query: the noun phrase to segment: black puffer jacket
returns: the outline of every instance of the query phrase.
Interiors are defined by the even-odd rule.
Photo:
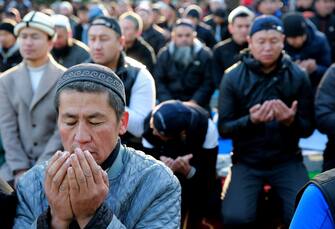
[[[206,44],[207,47],[212,48],[216,44],[216,40],[215,40],[214,36],[211,31],[210,26],[204,23],[200,22],[196,27],[197,38],[201,41]]]
[[[128,48],[125,48],[126,55],[140,62],[144,65],[146,66],[150,73],[153,73],[154,65],[156,61],[156,57],[153,49],[142,37],[138,37],[134,42],[132,46]]]
[[[178,63],[173,60],[173,51],[174,47],[173,43],[170,43],[160,51],[157,60],[154,73],[157,89],[157,96],[159,101],[162,102],[167,100],[174,99],[183,101],[194,100],[201,106],[207,108],[212,94],[214,91],[214,86],[212,72],[212,55],[209,49],[201,44],[199,41],[196,41],[193,49],[194,57],[193,61],[187,67],[182,69],[178,67]]]
[[[331,14],[325,17],[320,16],[320,15],[317,14],[310,19],[315,25],[318,29],[320,31],[324,33],[327,38],[330,45],[331,50],[332,54],[332,61],[334,64],[335,60],[335,15],[333,14]]]
[[[143,31],[141,37],[142,35],[143,39],[151,45],[155,52],[155,54],[158,54],[159,50],[166,44],[166,40],[164,36],[163,29],[156,25],[151,25],[147,30]]]
[[[320,83],[320,86],[316,94],[315,105],[315,110],[317,129],[328,136],[328,140],[326,148],[323,155],[324,156],[323,167],[323,171],[335,168],[335,116],[335,64],[333,64],[328,70]]]
[[[256,168],[270,168],[274,165],[286,162],[290,160],[301,160],[301,155],[298,145],[299,138],[308,136],[312,133],[314,128],[313,119],[314,115],[313,104],[313,97],[310,83],[307,76],[285,55],[279,60],[277,69],[266,75],[260,71],[260,63],[251,57],[247,52],[243,57],[241,62],[225,74],[220,87],[219,110],[219,131],[222,137],[228,137],[233,139],[233,161],[247,164]],[[268,100],[280,99],[290,108],[293,101],[298,100],[298,110],[293,123],[288,127],[276,121],[272,121],[267,123],[253,124],[250,119],[249,110],[252,106],[263,103]]]
[[[237,44],[232,38],[229,38],[219,43],[214,47],[213,52],[213,57],[214,73],[214,77],[215,87],[219,87],[223,75],[225,70],[232,66],[234,64],[239,61],[240,57],[240,51],[247,48],[249,44],[245,43],[242,45]]]
[[[17,65],[22,61],[22,57],[19,50],[19,46],[18,43],[14,43],[16,44],[14,45],[8,50],[5,52],[0,46],[0,73],[5,71]]]

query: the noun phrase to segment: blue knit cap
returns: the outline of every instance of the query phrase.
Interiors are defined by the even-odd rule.
[[[283,28],[283,24],[281,20],[274,16],[270,15],[263,15],[258,17],[254,20],[254,21],[249,32],[249,36],[251,37],[254,33],[264,30],[275,30],[281,33],[283,33],[284,29]]]

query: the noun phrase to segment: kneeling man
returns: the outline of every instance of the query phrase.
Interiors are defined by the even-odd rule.
[[[82,64],[73,67],[66,71],[57,84],[56,103],[58,111],[58,126],[65,151],[59,151],[46,163],[35,166],[20,179],[17,188],[19,203],[17,210],[14,228],[79,228],[133,228],[179,228],[180,222],[180,186],[178,180],[167,167],[141,152],[126,147],[120,144],[119,135],[126,132],[128,120],[128,114],[125,110],[125,90],[122,82],[113,71],[108,68],[94,64]]]

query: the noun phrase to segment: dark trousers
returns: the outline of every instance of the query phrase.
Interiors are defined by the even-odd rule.
[[[234,164],[231,168],[224,185],[223,192],[223,199],[221,211],[223,221],[225,225],[246,226],[255,223],[257,215],[257,205],[259,202],[259,198],[265,183],[270,184],[275,193],[277,194],[281,202],[284,223],[288,225],[294,213],[295,201],[296,194],[309,179],[306,168],[302,162],[291,162],[275,166],[268,170],[263,170],[255,169],[243,164]]]

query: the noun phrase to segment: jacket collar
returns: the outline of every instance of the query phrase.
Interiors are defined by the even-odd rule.
[[[58,72],[57,71],[56,67],[57,63],[51,55],[49,55],[49,61],[48,63],[45,71],[38,86],[37,90],[30,105],[30,110],[32,110],[37,104],[52,88],[56,83],[59,77],[59,75],[54,73]]]
[[[262,64],[252,56],[249,50],[246,50],[241,53],[242,57],[242,62],[246,64],[250,69],[258,73],[262,73],[261,70],[261,68]],[[277,62],[277,66],[275,70],[273,71],[281,71],[287,68],[288,68],[291,63],[291,58],[283,51],[278,61]]]
[[[49,55],[49,60],[47,64],[46,69],[42,76],[36,92],[33,96],[33,94],[31,86],[31,82],[27,65],[24,61],[20,64],[17,70],[17,75],[19,79],[17,80],[18,84],[18,88],[21,89],[17,91],[22,94],[21,95],[22,98],[29,107],[29,110],[32,110],[43,97],[48,93],[58,80],[59,76],[60,75],[56,74],[57,70],[56,66],[58,65],[51,55]]]
[[[123,79],[123,74],[127,72],[127,68],[128,64],[126,60],[126,55],[124,51],[123,50],[120,54],[120,56],[118,61],[117,68],[115,73],[119,76],[119,78]],[[93,59],[91,57],[86,61],[84,62],[91,63],[95,63]]]
[[[121,173],[123,169],[124,165],[123,158],[124,153],[125,155],[125,147],[121,144],[120,144],[117,155],[113,163],[110,167],[106,169],[106,171],[108,175],[109,180],[112,180],[117,178]]]
[[[120,138],[119,138],[116,145],[114,149],[104,162],[101,165],[102,169],[107,170],[112,166],[115,161],[116,157],[117,158],[120,148],[121,142]]]
[[[11,48],[9,48],[7,52],[4,52],[3,48],[1,46],[0,49],[0,53],[3,57],[4,59],[8,59],[10,57],[16,52],[19,50],[19,45],[17,41]]]
[[[12,73],[16,75],[17,79],[15,82],[17,85],[18,90],[17,91],[20,95],[21,99],[25,102],[28,107],[29,107],[32,100],[33,94],[30,77],[29,78],[29,73],[25,63],[22,61],[18,66],[18,67],[14,73]]]
[[[122,51],[120,55],[117,67],[116,74],[122,79],[123,74],[127,71],[127,63],[125,59],[126,59],[126,56],[124,52]]]

